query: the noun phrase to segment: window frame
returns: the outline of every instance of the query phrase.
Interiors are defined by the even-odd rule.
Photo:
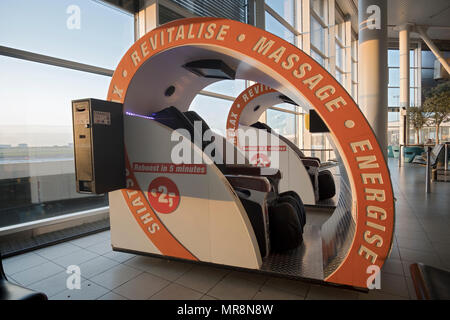
[[[19,49],[7,46],[0,45],[0,56],[36,63],[42,64],[46,66],[52,66],[64,69],[74,70],[86,73],[109,77],[112,77],[114,70],[90,64],[79,62],[50,55],[46,55],[31,51]],[[8,235],[23,231],[35,229],[47,226],[50,224],[67,222],[77,220],[90,219],[94,216],[106,216],[109,211],[109,203],[107,206],[91,207],[87,209],[76,209],[68,213],[64,213],[44,218],[40,218],[22,223],[9,225],[4,227],[0,227],[0,236]],[[123,9],[102,1],[98,3],[110,9],[112,9],[124,14],[134,16],[127,11]],[[35,177],[30,172],[30,178]],[[62,201],[67,199],[63,198]]]

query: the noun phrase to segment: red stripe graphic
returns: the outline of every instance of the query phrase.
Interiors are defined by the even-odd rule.
[[[192,260],[199,260],[177,240],[164,225],[148,202],[147,199],[139,186],[129,162],[127,155],[126,157],[127,177],[126,175],[128,189],[121,189],[124,198],[130,210],[137,222],[149,239],[158,249],[163,255]]]

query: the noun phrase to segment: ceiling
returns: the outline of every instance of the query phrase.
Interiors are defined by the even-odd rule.
[[[431,39],[442,40],[446,40],[450,41],[450,0],[388,0],[388,23],[389,29],[388,34],[390,38],[398,38],[398,31],[394,29],[396,27],[406,23],[410,23],[429,27],[428,31],[428,35]],[[411,37],[414,38],[419,38],[418,34],[412,32]]]
[[[388,3],[388,27],[389,47],[394,47],[398,46],[398,27],[406,23],[421,25],[428,28],[427,33],[439,49],[443,51],[450,51],[450,0],[386,0]],[[358,0],[336,0],[338,4],[344,12],[350,14],[354,30],[358,30],[358,19],[357,14]],[[422,42],[422,48],[426,49],[427,47],[418,34],[413,31],[410,36],[413,41],[416,40]]]
[[[408,22],[423,25],[430,25],[435,26],[450,27],[450,21],[449,17],[450,13],[450,0],[388,0],[388,25],[400,25]]]
[[[450,0],[386,0],[388,3],[388,36],[390,39],[390,43],[395,43],[398,38],[398,30],[397,26],[407,23],[417,24],[428,27],[428,35],[431,39],[436,40],[435,43],[440,49],[446,51],[450,50]],[[353,29],[357,31],[358,25],[358,13],[357,15],[358,0],[336,0],[339,6],[345,14],[349,14],[351,18]],[[144,1],[140,0],[103,0],[109,3],[123,8],[131,12],[137,12],[142,5]],[[417,33],[411,32],[411,39],[421,39]],[[426,48],[424,42],[422,47]]]

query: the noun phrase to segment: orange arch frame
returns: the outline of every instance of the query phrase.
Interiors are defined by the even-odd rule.
[[[249,103],[253,100],[261,96],[271,93],[277,92],[276,90],[270,87],[257,83],[242,91],[239,95],[234,101],[229,111],[226,122],[226,128],[227,140],[228,140],[238,146],[238,142],[237,137],[235,134],[238,129],[240,121],[240,117],[243,112]]]
[[[358,107],[342,86],[319,64],[298,48],[270,33],[250,25],[231,20],[215,18],[191,18],[178,20],[154,29],[133,44],[121,60],[112,78],[108,92],[108,100],[123,103],[130,83],[137,70],[148,60],[157,54],[169,49],[182,46],[191,46],[212,45],[236,52],[244,59],[249,58],[257,61],[265,66],[274,75],[283,80],[283,86],[295,94],[300,94],[309,101],[330,129],[347,169],[351,183],[355,209],[357,213],[355,235],[349,252],[344,261],[325,281],[361,287],[367,287],[367,268],[371,265],[382,266],[390,251],[394,224],[394,205],[392,187],[387,165],[373,131]],[[165,41],[154,41],[162,33],[166,34]]]

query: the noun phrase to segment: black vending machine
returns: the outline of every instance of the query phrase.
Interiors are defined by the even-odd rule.
[[[125,161],[124,138],[123,105],[118,103],[89,98],[72,101],[73,130],[74,140],[74,149],[76,184],[77,192],[82,193],[87,193],[100,194],[119,189],[125,188]]]

